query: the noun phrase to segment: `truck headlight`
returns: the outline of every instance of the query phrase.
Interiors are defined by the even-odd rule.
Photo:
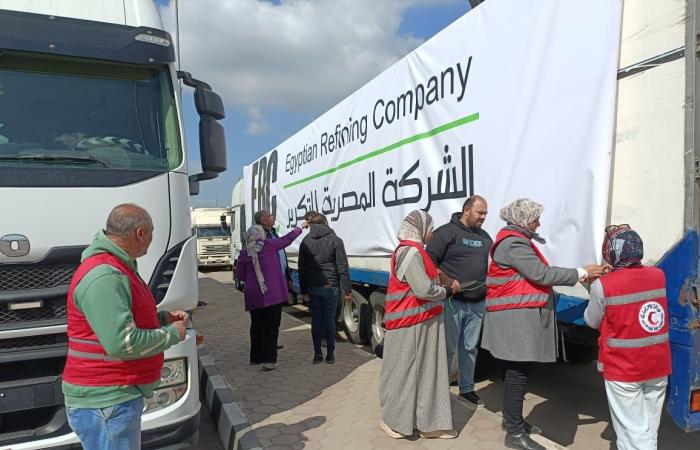
[[[159,389],[187,382],[187,367],[186,358],[177,358],[179,359],[166,360],[161,371],[161,379]]]
[[[188,378],[186,358],[178,358],[176,359],[166,360],[161,371],[161,382],[159,388],[155,390],[151,398],[145,399],[143,412],[149,412],[169,406],[178,401],[187,392],[187,384]]]
[[[151,412],[171,405],[178,401],[183,396],[187,390],[187,385],[181,385],[155,390],[153,397],[145,400],[143,413]]]

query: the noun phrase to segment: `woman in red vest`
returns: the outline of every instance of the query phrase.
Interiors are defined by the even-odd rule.
[[[392,255],[390,279],[386,297],[384,322],[386,328],[380,386],[380,400],[382,412],[381,428],[392,438],[401,438],[411,436],[416,428],[424,438],[453,438],[458,435],[453,429],[450,400],[449,379],[445,347],[445,337],[442,316],[442,302],[448,290],[452,293],[459,291],[458,281],[448,288],[438,284],[437,269],[423,247],[432,238],[433,222],[431,216],[421,210],[414,210],[405,218],[398,232],[399,245]]]
[[[545,244],[544,240],[536,232],[543,209],[542,205],[526,198],[522,198],[503,208],[499,216],[508,225],[499,231],[491,249],[491,261],[487,275],[486,313],[481,345],[503,364],[503,427],[507,432],[505,439],[505,447],[528,450],[545,449],[528,436],[532,433],[540,433],[540,429],[525,422],[522,414],[524,396],[529,375],[536,362],[554,362],[556,358],[556,321],[552,286],[562,285],[573,286],[580,280],[602,275],[604,269],[598,265],[590,265],[583,268],[566,268],[550,266],[533,241]]]
[[[591,285],[589,305],[584,313],[584,321],[593,328],[600,328],[598,368],[603,374],[612,421],[617,437],[617,449],[634,449],[655,450],[657,446],[657,436],[662,408],[665,396],[668,376],[671,372],[671,357],[668,332],[669,320],[665,287],[665,275],[659,268],[642,266],[643,243],[639,235],[627,225],[612,225],[607,227],[603,248],[603,258],[612,266],[612,270]]]

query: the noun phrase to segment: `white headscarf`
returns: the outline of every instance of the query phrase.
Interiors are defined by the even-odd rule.
[[[516,225],[523,228],[527,228],[529,224],[540,217],[544,209],[544,206],[527,198],[521,198],[504,207],[500,212],[500,218],[509,224]]]
[[[398,239],[401,241],[410,240],[422,244],[424,244],[427,237],[433,229],[433,219],[429,214],[422,210],[414,210],[408,214],[401,224],[397,234]],[[409,248],[408,246],[402,246],[397,250],[395,258],[395,266],[399,267],[403,261]]]
[[[246,249],[248,254],[252,259],[256,276],[260,289],[263,294],[267,292],[268,289],[265,283],[264,277],[261,269],[258,257],[258,253],[262,250],[266,236],[264,228],[260,225],[253,225],[245,232]]]

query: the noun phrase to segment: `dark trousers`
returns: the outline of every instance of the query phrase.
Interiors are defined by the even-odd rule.
[[[503,395],[503,415],[506,427],[507,433],[519,433],[525,431],[525,422],[523,416],[523,407],[524,397],[529,376],[535,363],[529,362],[501,361],[502,367]]]
[[[322,355],[321,344],[325,334],[327,345],[327,353],[330,355],[334,354],[335,344],[335,336],[336,312],[339,294],[339,287],[308,287],[308,293],[310,298],[309,305],[312,317],[312,337],[315,355]]]
[[[278,304],[250,311],[251,320],[250,331],[251,348],[250,353],[250,364],[273,363],[277,363],[277,344],[281,319],[282,304]]]

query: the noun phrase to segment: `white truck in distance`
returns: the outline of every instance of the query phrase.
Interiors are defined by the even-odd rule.
[[[205,267],[231,266],[231,253],[230,249],[231,235],[230,227],[227,222],[229,217],[229,208],[193,208],[191,212],[191,217],[193,232],[196,236],[197,248],[197,256],[198,266]]]
[[[212,179],[227,168],[223,127],[217,122],[225,116],[221,99],[208,85],[177,69],[172,37],[165,31],[156,4],[150,0],[80,0],[60,1],[0,0],[0,211],[0,296],[0,450],[74,448],[80,444],[67,422],[60,383],[67,352],[66,298],[69,283],[83,252],[98,230],[103,229],[111,208],[122,203],[137,203],[150,213],[154,226],[153,238],[147,254],[138,259],[139,274],[153,292],[159,310],[193,310],[198,302],[196,248],[190,222],[190,195],[197,194],[200,181]],[[159,388],[145,404],[142,419],[142,443],[144,448],[179,446],[197,439],[201,409],[195,324],[190,325],[185,340],[167,350]],[[199,135],[202,173],[189,176],[183,123],[180,82],[194,90],[195,107],[200,118]]]

